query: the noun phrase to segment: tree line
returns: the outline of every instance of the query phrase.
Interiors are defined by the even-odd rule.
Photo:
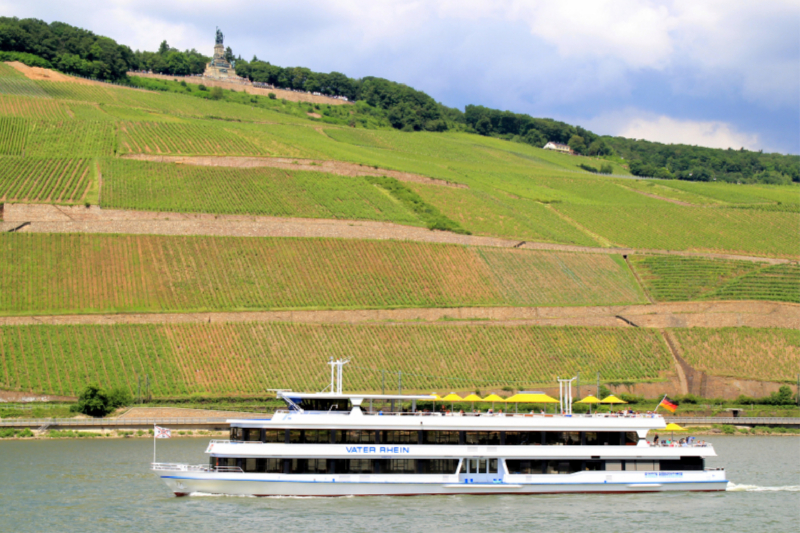
[[[254,82],[266,83],[280,88],[340,96],[367,104],[394,128],[406,131],[436,131],[459,130],[542,147],[548,142],[567,144],[575,154],[613,159],[627,165],[633,175],[697,181],[725,181],[743,183],[781,183],[800,182],[800,156],[763,153],[745,150],[724,150],[676,144],[665,144],[619,137],[601,136],[583,128],[547,118],[541,118],[469,104],[464,111],[442,105],[425,93],[403,84],[376,77],[351,78],[339,72],[319,73],[304,67],[280,67],[254,57],[250,62],[235,57],[229,46],[225,53],[227,61],[234,62],[237,74]],[[51,68],[67,73],[105,80],[128,82],[127,71],[144,70],[175,76],[201,74],[211,58],[193,50],[179,51],[163,41],[156,52],[136,51],[109,38],[60,22],[46,23],[40,20],[0,17],[0,61],[18,60],[30,65]]]

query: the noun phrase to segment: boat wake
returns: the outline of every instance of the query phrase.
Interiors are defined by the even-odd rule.
[[[280,499],[312,499],[321,498],[330,499],[330,497],[316,496],[304,496],[282,495],[266,495],[262,496],[250,495],[220,494],[216,493],[192,492],[187,496],[194,497],[214,497],[237,498],[257,498]],[[353,495],[334,496],[340,498],[354,498]]]
[[[744,484],[738,484],[731,482],[729,482],[726,490],[733,492],[800,492],[800,486],[796,485],[792,486],[766,487]]]

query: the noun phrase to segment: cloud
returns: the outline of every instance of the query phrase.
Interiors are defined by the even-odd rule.
[[[743,147],[750,150],[758,150],[763,148],[759,135],[740,131],[734,126],[728,123],[719,121],[702,121],[678,119],[663,115],[658,116],[635,110],[627,110],[623,113],[594,118],[591,122],[592,126],[607,134],[634,139],[641,139],[668,144],[685,144],[724,149],[731,148],[738,149]]]

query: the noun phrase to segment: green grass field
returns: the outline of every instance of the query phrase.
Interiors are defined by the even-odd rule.
[[[315,308],[321,309],[541,305],[562,306],[643,303],[647,300],[621,258],[606,255],[481,248],[402,242],[313,239],[126,236],[92,234],[0,234],[0,314],[286,309]]]
[[[97,382],[106,386],[123,386],[135,393],[137,377],[148,375],[155,396],[182,396],[194,393],[221,395],[263,394],[266,389],[320,390],[329,382],[328,358],[345,356],[352,361],[345,374],[344,389],[350,391],[380,391],[383,368],[388,391],[396,390],[397,372],[402,372],[403,392],[448,392],[455,389],[471,390],[508,385],[521,390],[578,371],[593,376],[599,371],[604,380],[657,381],[674,371],[674,364],[661,335],[652,330],[612,328],[571,328],[480,326],[471,328],[449,325],[310,325],[267,323],[257,324],[238,324],[79,326],[42,326],[0,327],[0,389],[75,395],[87,382]]]
[[[696,257],[662,256],[630,256],[629,260],[649,294],[658,301],[723,300],[753,300],[782,301],[800,303],[800,266],[793,264],[770,265],[743,261],[735,261],[708,259]]]
[[[770,381],[795,382],[800,364],[800,331],[788,329],[766,328],[691,328],[670,330],[677,341],[679,350],[686,361],[695,368],[712,375],[735,378],[741,378]]]

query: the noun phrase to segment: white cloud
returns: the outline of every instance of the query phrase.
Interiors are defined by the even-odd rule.
[[[700,121],[676,119],[665,115],[657,116],[634,110],[628,110],[616,115],[607,115],[593,119],[590,126],[607,134],[634,139],[643,139],[655,142],[674,144],[686,144],[725,149],[730,148],[738,149],[742,147],[752,150],[763,149],[759,135],[740,131],[729,123],[718,121]]]

